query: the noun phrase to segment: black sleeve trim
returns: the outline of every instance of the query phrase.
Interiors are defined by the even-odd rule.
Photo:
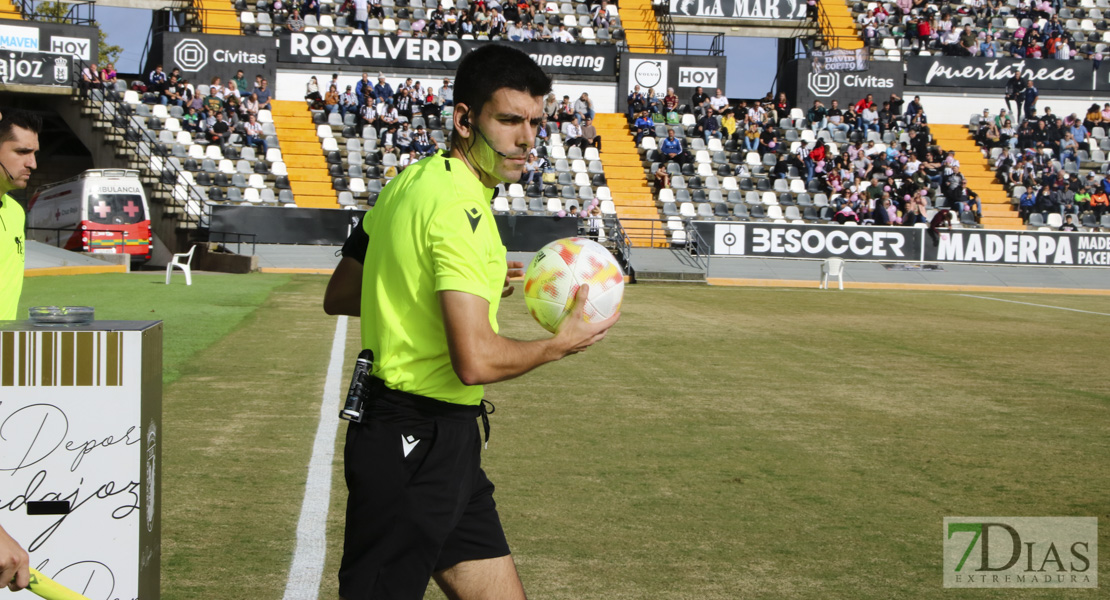
[[[351,258],[363,265],[368,247],[369,239],[364,227],[364,222],[366,215],[364,214],[345,242],[341,250],[342,256]]]

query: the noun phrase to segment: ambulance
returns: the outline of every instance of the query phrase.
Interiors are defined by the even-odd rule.
[[[133,264],[146,262],[151,256],[151,233],[149,208],[138,170],[118,169],[91,169],[73,178],[39,188],[31,198],[28,211],[28,238],[78,252],[129,254]]]

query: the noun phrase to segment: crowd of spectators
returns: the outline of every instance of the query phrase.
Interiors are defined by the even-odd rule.
[[[827,107],[819,100],[804,113],[804,119],[790,120],[792,106],[784,94],[755,101],[731,103],[719,91],[712,98],[698,87],[688,103],[680,106],[671,88],[661,99],[636,87],[628,97],[630,118],[637,142],[655,134],[660,124],[666,125],[666,137],[657,141],[661,164],[655,174],[656,190],[669,186],[665,165],[672,161],[684,166],[694,161],[686,142],[693,137],[722,140],[724,151],[757,153],[762,157],[774,155],[773,165],[766,172],[741,160],[732,161],[737,178],[803,178],[808,192],[828,194],[834,220],[840,223],[895,225],[929,224],[930,210],[944,208],[966,214],[965,223],[975,223],[982,217],[981,203],[976,193],[968,187],[955,155],[936,146],[929,131],[927,119],[919,97],[907,103],[894,93],[879,106],[870,95],[843,109],[835,99]],[[683,127],[680,115],[690,113],[695,124]],[[802,128],[814,133],[808,143],[798,134]],[[942,206],[936,206],[935,198],[943,199]],[[685,136],[675,135],[678,128]]]
[[[1089,169],[1084,176],[1079,166],[1094,153],[1101,153],[1094,132],[1098,127],[1105,138],[1105,129],[1110,123],[1110,102],[1102,106],[1093,103],[1083,116],[1073,113],[1062,118],[1053,113],[1051,107],[1045,107],[1042,112],[1028,111],[1017,126],[1004,107],[996,116],[985,110],[973,120],[976,141],[993,160],[997,177],[1015,196],[1023,222],[1028,223],[1031,215],[1038,212],[1044,220],[1051,213],[1078,218],[1080,214],[1089,211],[1097,222],[1110,206],[1106,198],[1110,191],[1110,180],[1105,178],[1107,166],[1105,160],[1097,161],[1100,173]]]
[[[616,5],[604,0],[590,3],[588,11],[569,25],[564,19],[559,4],[540,0],[520,0],[516,2],[496,0],[478,0],[456,6],[438,6],[426,10],[418,3],[396,2],[396,8],[385,7],[380,0],[344,0],[337,10],[345,22],[366,34],[370,33],[369,21],[395,15],[406,22],[401,34],[416,37],[442,39],[448,37],[485,36],[523,42],[533,41],[576,42],[581,34],[580,28],[588,27],[597,32],[603,32],[599,37],[603,39],[620,39],[620,23]],[[305,0],[289,2],[282,0],[258,0],[255,9],[268,14],[273,23],[281,27],[278,32],[301,32],[306,26],[306,16],[314,17],[307,23],[320,22],[322,6],[319,0]]]
[[[1069,59],[1091,59],[1099,63],[1103,59],[1102,47],[1087,44],[1103,42],[1101,32],[1110,28],[1097,9],[1087,12],[1080,8],[1072,9],[1063,6],[1062,0],[1020,0],[1014,4],[998,0],[969,0],[964,3],[930,3],[925,0],[898,0],[891,2],[857,4],[857,22],[864,40],[875,48],[885,39],[903,40],[902,49],[915,52],[928,51],[953,56],[967,56]]]
[[[453,87],[449,78],[444,78],[438,91],[430,85],[426,86],[410,77],[395,88],[379,73],[375,84],[368,73],[364,73],[355,85],[344,85],[341,93],[337,74],[333,74],[323,94],[315,75],[307,81],[305,99],[311,109],[324,111],[326,115],[337,114],[344,124],[356,123],[358,132],[367,126],[374,129],[382,153],[390,153],[398,156],[400,169],[415,161],[436,151],[438,147],[424,121],[438,122],[449,114],[453,103]]]
[[[221,77],[213,77],[208,84],[195,84],[187,80],[176,66],[166,73],[162,65],[157,65],[142,81],[136,80],[130,87],[141,94],[141,101],[148,104],[160,104],[180,109],[180,119],[182,130],[192,134],[195,140],[202,140],[215,144],[226,144],[232,133],[239,133],[248,144],[260,148],[264,153],[267,147],[261,124],[258,120],[259,111],[271,109],[272,91],[267,80],[259,74],[249,84],[243,70],[239,70],[225,85]],[[105,85],[110,81],[103,76],[98,83]]]

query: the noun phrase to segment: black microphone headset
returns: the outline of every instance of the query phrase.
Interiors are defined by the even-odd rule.
[[[476,124],[472,127],[483,139],[488,147],[495,153],[503,158],[513,158],[507,154],[502,152],[496,148],[484,134]],[[460,124],[467,127],[471,127],[468,115],[463,115],[460,119]]]

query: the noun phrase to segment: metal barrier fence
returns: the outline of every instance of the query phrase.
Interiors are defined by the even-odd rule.
[[[115,145],[141,164],[139,168],[141,173],[154,175],[153,182],[147,182],[152,189],[162,194],[151,194],[150,201],[161,196],[165,207],[177,215],[179,228],[190,228],[203,229],[208,227],[206,209],[207,197],[201,193],[184,169],[178,168],[170,159],[170,149],[135,115],[130,113],[130,105],[122,102],[121,91],[112,88],[89,90],[89,98],[103,119],[110,123],[115,133],[121,136]],[[87,64],[77,58],[76,62],[82,70]],[[162,168],[156,172],[152,165],[159,162]]]
[[[25,20],[32,21],[63,23],[77,25],[95,25],[95,2],[87,0],[19,0],[13,3]]]

